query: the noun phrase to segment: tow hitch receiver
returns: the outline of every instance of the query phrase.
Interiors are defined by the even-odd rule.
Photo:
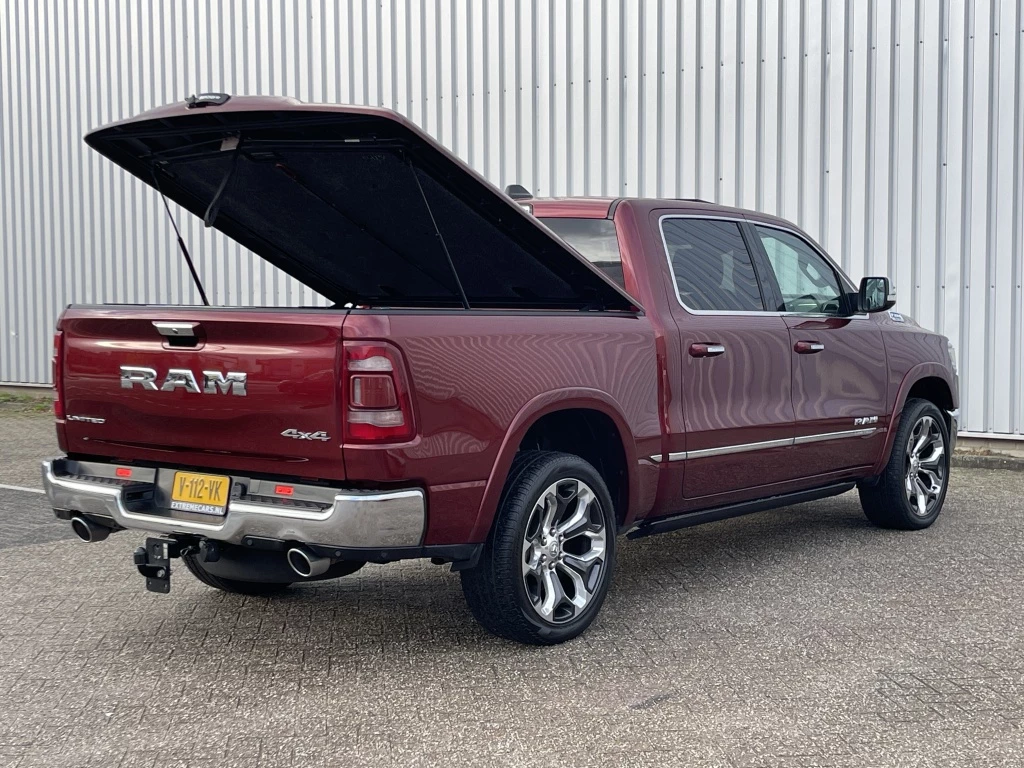
[[[139,571],[146,579],[146,587],[148,591],[163,593],[170,593],[170,559],[180,557],[183,552],[184,546],[181,542],[173,539],[157,538],[147,538],[144,547],[139,547],[134,554],[134,561]]]

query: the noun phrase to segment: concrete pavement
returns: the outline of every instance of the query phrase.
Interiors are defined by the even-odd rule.
[[[614,588],[595,626],[579,641],[551,649],[524,648],[493,638],[473,624],[454,574],[422,562],[371,566],[345,579],[295,587],[275,599],[234,597],[207,588],[177,566],[170,596],[147,593],[130,557],[143,536],[125,531],[95,545],[80,544],[51,514],[39,494],[0,490],[0,766],[316,766],[320,765],[601,766],[1019,766],[1024,755],[1024,473],[958,469],[941,519],[928,531],[902,534],[869,527],[853,494],[620,545]],[[0,484],[39,486],[37,460],[56,451],[48,417],[0,417]]]

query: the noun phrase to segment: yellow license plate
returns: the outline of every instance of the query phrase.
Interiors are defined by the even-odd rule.
[[[224,515],[227,506],[230,488],[230,478],[226,477],[179,471],[175,473],[171,495],[171,508],[175,510],[207,514]]]

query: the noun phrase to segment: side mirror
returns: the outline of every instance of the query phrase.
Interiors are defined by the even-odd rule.
[[[895,288],[886,277],[863,277],[860,283],[858,295],[858,311],[870,313],[888,310],[894,306],[896,302]]]

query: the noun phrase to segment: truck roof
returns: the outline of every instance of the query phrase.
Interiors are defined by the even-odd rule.
[[[549,198],[531,198],[518,201],[522,204],[531,206],[534,216],[541,217],[610,218],[616,206],[622,202],[627,202],[642,211],[648,211],[669,208],[709,214],[747,218],[758,221],[783,225],[789,228],[794,228],[793,223],[772,215],[752,210],[728,206],[696,198],[582,197],[553,197]]]

